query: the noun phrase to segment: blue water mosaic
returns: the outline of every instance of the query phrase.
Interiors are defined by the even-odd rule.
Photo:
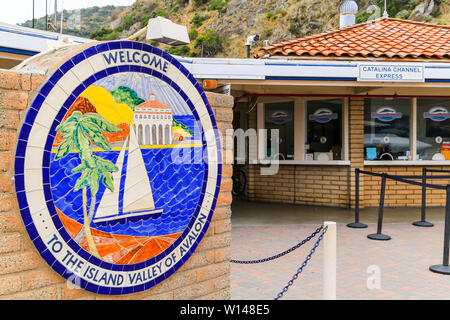
[[[163,209],[163,213],[160,218],[112,225],[104,226],[96,226],[92,222],[91,226],[105,232],[109,232],[114,234],[140,236],[154,236],[178,233],[184,230],[196,208],[201,192],[205,169],[203,158],[203,147],[194,148],[169,148],[141,149],[151,185],[156,209]],[[50,182],[54,202],[57,208],[70,218],[83,224],[83,210],[82,191],[73,191],[76,181],[82,173],[71,173],[72,169],[81,164],[78,154],[72,153],[54,162],[55,153],[52,152],[50,166]],[[120,151],[101,151],[93,154],[115,163]],[[109,192],[101,182],[96,199],[97,208],[104,193]],[[176,118],[191,126],[196,122],[193,116],[182,116]],[[87,211],[91,202],[90,192],[88,192]],[[173,162],[172,159],[179,159],[178,163]],[[120,198],[119,206],[124,199]],[[124,187],[122,183],[121,194]]]

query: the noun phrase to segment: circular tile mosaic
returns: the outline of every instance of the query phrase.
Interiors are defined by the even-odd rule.
[[[214,209],[219,190],[221,177],[221,147],[213,112],[200,85],[184,66],[172,56],[158,49],[142,43],[130,41],[113,41],[95,45],[77,54],[58,68],[41,88],[30,107],[20,132],[15,159],[15,186],[22,218],[33,243],[50,266],[69,281],[87,290],[101,294],[124,294],[146,290],[170,276],[191,256],[208,228]]]

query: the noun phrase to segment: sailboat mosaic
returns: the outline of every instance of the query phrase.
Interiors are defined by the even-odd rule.
[[[159,80],[148,75],[136,73],[119,73],[105,78],[89,86],[72,105],[63,120],[53,145],[50,169],[50,183],[55,205],[66,229],[76,241],[89,250],[88,242],[82,228],[84,221],[84,211],[92,215],[90,225],[94,243],[102,260],[117,263],[135,263],[151,258],[175,241],[187,225],[195,209],[201,190],[204,172],[203,149],[195,119],[186,104],[173,89]],[[91,141],[92,156],[108,164],[100,167],[99,171],[111,169],[104,180],[110,179],[111,183],[98,183],[96,194],[92,198],[92,185],[83,201],[83,190],[76,184],[83,184],[83,163],[87,162],[76,148],[62,157],[65,146],[74,134],[82,134]],[[94,120],[83,119],[87,126],[80,125],[82,133],[73,133],[76,115],[95,115]],[[99,136],[92,137],[97,129]],[[74,144],[81,143],[74,138]],[[94,179],[100,179],[98,173]]]

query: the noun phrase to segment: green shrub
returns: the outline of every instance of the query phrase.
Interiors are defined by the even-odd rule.
[[[122,21],[118,27],[116,28],[119,32],[124,30],[128,30],[135,22],[134,14],[128,14],[130,15],[125,15],[122,20]]]
[[[297,18],[289,18],[290,24],[288,29],[293,35],[298,36],[300,35],[300,31],[299,22]]]
[[[190,50],[189,46],[185,45],[184,46],[172,47],[168,48],[166,51],[167,53],[180,56],[188,56],[190,52]]]
[[[195,42],[194,47],[199,50],[200,55],[206,57],[214,56],[215,54],[223,49],[223,45],[224,39],[215,31],[211,30],[207,30],[205,33],[201,34],[196,38]]]
[[[191,29],[188,34],[190,39],[193,40],[197,38],[198,36],[198,30],[194,28],[195,29]]]
[[[158,9],[160,10],[155,10],[151,12],[150,18],[155,18],[159,16],[166,18],[168,17],[168,13],[167,11],[163,9]]]
[[[97,29],[91,32],[89,38],[99,40],[103,37],[113,32],[113,30],[109,28],[103,28]]]
[[[203,4],[207,3],[209,1],[207,0],[193,0],[193,2],[194,6],[198,6],[197,7],[202,5]]]
[[[210,11],[214,10],[221,11],[227,6],[228,2],[228,0],[211,0],[209,7],[208,5],[208,10]]]
[[[200,27],[206,19],[205,16],[197,13],[195,13],[195,14],[191,20],[190,19],[190,23],[194,25],[196,27]]]
[[[115,40],[119,39],[120,35],[120,34],[117,30],[113,30],[109,28],[101,28],[91,32],[89,38],[101,41],[110,40]]]
[[[116,30],[113,31],[113,32],[105,36],[102,40],[118,40],[120,37],[120,33]]]
[[[399,11],[395,17],[399,19],[408,19],[408,18],[410,15],[410,11],[405,9],[406,10],[401,10],[400,13]]]
[[[141,20],[141,26],[139,27],[143,28],[148,25],[148,22],[150,18],[150,15],[146,14],[143,14]]]

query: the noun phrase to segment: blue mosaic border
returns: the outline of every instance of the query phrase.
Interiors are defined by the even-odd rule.
[[[59,67],[41,88],[29,109],[19,134],[19,138],[16,149],[15,166],[15,187],[21,215],[28,234],[44,260],[57,272],[70,281],[89,291],[101,294],[117,295],[142,291],[150,288],[168,277],[186,262],[195,250],[208,228],[215,208],[220,187],[222,166],[220,162],[222,158],[220,145],[220,138],[217,131],[217,126],[212,109],[200,85],[196,80],[182,64],[169,54],[159,49],[143,43],[131,41],[113,41],[99,44],[86,49],[75,55]],[[144,51],[164,58],[183,73],[195,87],[205,103],[216,137],[216,142],[219,162],[217,181],[212,205],[204,226],[196,242],[184,256],[181,260],[163,274],[141,285],[126,287],[114,288],[97,285],[76,276],[62,265],[51,253],[41,239],[31,217],[25,192],[24,175],[25,154],[30,132],[39,111],[48,94],[65,73],[81,62],[96,54],[114,49],[132,49]],[[52,147],[56,134],[56,128],[78,96],[91,84],[109,75],[122,72],[141,72],[155,77],[167,83],[182,96],[191,110],[197,122],[201,123],[200,119],[193,104],[179,86],[166,76],[154,70],[144,67],[132,65],[122,65],[104,69],[92,75],[80,84],[66,100],[54,120],[46,141],[42,165],[44,195],[48,209],[57,230],[72,250],[91,263],[104,269],[116,271],[133,271],[142,269],[160,260],[175,249],[178,244],[184,240],[194,223],[199,213],[204,199],[208,173],[208,164],[205,169],[201,194],[197,207],[187,227],[182,234],[171,246],[159,255],[140,263],[129,265],[117,265],[105,262],[93,256],[79,246],[66,231],[59,218],[53,202],[50,183],[50,159]],[[203,130],[201,127],[203,148],[207,148]],[[206,149],[203,155],[207,155]]]

